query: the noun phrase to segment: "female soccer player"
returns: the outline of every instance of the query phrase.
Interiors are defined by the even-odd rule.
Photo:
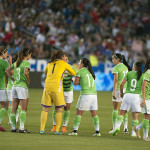
[[[77,135],[78,130],[81,119],[81,117],[83,113],[83,111],[89,111],[89,109],[93,118],[95,128],[96,132],[92,135],[95,136],[101,136],[101,135],[99,131],[99,118],[97,115],[96,110],[98,110],[97,98],[97,94],[95,84],[95,75],[92,68],[91,64],[89,60],[85,58],[83,58],[82,60],[81,58],[79,65],[79,69],[75,78],[74,84],[76,85],[80,84],[81,88],[81,93],[79,98],[78,101],[76,108],[77,108],[77,112],[75,118],[73,127],[74,129],[74,131],[68,135]]]
[[[139,123],[138,119],[138,115],[140,111],[141,113],[140,100],[141,88],[143,80],[142,67],[142,63],[140,62],[135,62],[133,66],[133,71],[128,72],[122,82],[120,86],[120,97],[123,98],[123,99],[120,110],[120,115],[118,115],[115,125],[115,129],[113,133],[114,137],[116,134],[116,133],[120,131],[120,127],[125,115],[129,110],[131,107],[132,112],[132,116],[133,120],[132,123],[132,127],[133,127]],[[127,86],[126,91],[124,97],[123,94],[123,89],[124,85],[127,81]],[[132,133],[131,136],[136,136],[135,132],[133,132],[135,130],[132,130]]]
[[[56,122],[56,126],[55,135],[61,135],[61,133],[59,131],[61,124],[62,118],[62,114],[63,106],[65,106],[65,102],[64,98],[62,82],[63,78],[64,71],[67,70],[71,75],[75,76],[76,74],[76,73],[69,64],[64,61],[62,61],[66,59],[66,55],[60,50],[51,54],[50,63],[49,62],[45,70],[46,79],[45,82],[45,87],[43,93],[41,105],[43,106],[43,110],[41,114],[41,122],[40,133],[43,134],[44,134],[45,126],[47,119],[48,112],[53,103],[54,103],[56,111],[56,118],[55,116]]]
[[[30,81],[29,74],[30,68],[30,64],[28,61],[31,57],[31,53],[32,53],[30,48],[29,48],[26,47],[19,51],[19,52],[17,60],[13,65],[8,68],[7,67],[6,73],[9,78],[14,82],[12,90],[12,97],[13,99],[12,104],[12,108],[10,116],[11,116],[11,132],[15,132],[17,131],[16,126],[16,112],[20,101],[21,108],[20,117],[20,122],[19,133],[29,133],[28,131],[24,129],[24,125],[26,120],[26,115],[29,98],[28,88]],[[14,72],[13,78],[11,75],[11,70],[15,71]]]
[[[2,46],[0,46],[0,102],[1,106],[0,113],[0,131],[7,131],[3,128],[2,128],[1,124],[3,119],[5,115],[7,110],[8,110],[8,103],[9,105],[7,98],[6,83],[6,78],[5,71],[9,66],[8,62],[2,59],[6,59],[8,54],[8,52],[6,48]]]
[[[72,81],[72,76],[67,72],[69,71],[65,71],[64,73],[63,86],[64,96],[66,104],[66,106],[64,106],[64,110],[63,121],[63,125],[62,132],[67,132],[66,128],[70,117],[70,110],[71,104],[73,101],[73,85],[71,79]],[[54,132],[56,128],[55,115],[56,117],[56,111],[54,108],[53,113],[53,129],[50,131]],[[66,58],[64,61],[67,63],[69,63],[69,58],[67,55]],[[72,66],[71,66],[74,70],[75,72],[75,68]]]
[[[148,135],[149,130],[150,116],[150,60],[147,60],[147,62],[145,66],[143,81],[142,88],[142,100],[141,104],[142,108],[142,113],[144,114],[144,118],[142,123],[141,123],[137,126],[134,127],[136,133],[138,138],[142,138],[140,136],[139,130],[143,127],[143,140],[146,141],[150,141],[150,139]]]
[[[115,66],[113,69],[114,79],[114,86],[112,95],[113,105],[112,119],[113,125],[113,130],[112,130],[108,133],[112,133],[114,130],[115,121],[116,121],[118,115],[118,111],[120,107],[122,100],[122,98],[120,96],[120,85],[123,79],[129,70],[130,72],[131,70],[131,68],[126,61],[124,56],[118,53],[117,53],[112,56],[112,61]],[[127,134],[128,134],[128,130],[127,126],[128,122],[128,114],[126,114],[124,120],[124,133]],[[125,86],[124,89],[126,86],[125,84]],[[122,62],[124,63],[121,63]]]

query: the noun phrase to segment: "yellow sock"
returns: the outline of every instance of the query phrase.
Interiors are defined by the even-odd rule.
[[[44,130],[43,131],[45,130],[45,125],[47,120],[48,112],[44,111],[42,111],[41,116],[41,125],[40,130]]]
[[[61,125],[62,119],[62,110],[60,111],[61,110],[57,111],[56,112],[56,119],[55,117],[56,123],[56,130],[58,133]]]

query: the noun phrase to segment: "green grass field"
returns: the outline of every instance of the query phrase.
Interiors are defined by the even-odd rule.
[[[17,150],[32,149],[41,150],[41,149],[45,150],[49,149],[50,150],[83,150],[81,149],[88,150],[99,150],[97,149],[106,150],[141,150],[139,149],[150,150],[150,142],[146,142],[130,136],[123,133],[123,125],[122,125],[120,133],[114,137],[108,133],[112,126],[111,117],[112,109],[111,92],[98,92],[98,101],[99,109],[98,114],[100,118],[100,131],[102,135],[101,137],[93,137],[94,130],[93,121],[90,115],[90,112],[84,112],[78,132],[78,136],[68,136],[67,134],[73,130],[73,121],[75,116],[76,110],[75,108],[79,94],[78,90],[74,92],[74,101],[71,107],[71,115],[67,130],[69,132],[61,136],[57,136],[50,132],[52,128],[52,109],[50,110],[46,126],[46,130],[44,135],[39,135],[40,120],[40,116],[42,108],[40,104],[42,93],[42,89],[30,89],[30,100],[28,108],[27,116],[26,127],[31,133],[30,134],[10,133],[10,125],[8,125],[8,117],[6,116],[2,124],[4,128],[6,128],[7,132],[0,132],[0,150]],[[129,131],[131,134],[131,112],[129,112]],[[140,113],[140,122],[143,117]]]

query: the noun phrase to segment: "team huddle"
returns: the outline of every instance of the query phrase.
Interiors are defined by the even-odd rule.
[[[82,115],[84,111],[90,111],[92,116],[95,130],[94,136],[101,136],[99,129],[99,117],[97,114],[98,106],[97,97],[97,93],[95,85],[95,75],[90,62],[87,58],[82,58],[79,63],[79,69],[77,72],[73,66],[69,65],[69,59],[67,55],[60,50],[57,51],[52,53],[48,64],[45,70],[46,79],[41,102],[43,109],[41,113],[41,117],[40,134],[44,134],[48,113],[50,108],[54,103],[55,107],[53,111],[53,128],[51,131],[56,135],[63,135],[60,131],[61,123],[63,122],[62,132],[67,132],[67,126],[70,116],[70,108],[73,101],[73,85],[81,85],[81,90],[79,98],[76,107],[77,111],[75,117],[73,125],[73,131],[67,135],[78,135],[78,130],[81,120]],[[128,116],[127,112],[131,109],[132,113],[132,132],[131,136],[141,138],[140,133],[140,129],[143,128],[143,140],[150,141],[148,136],[150,119],[150,60],[147,60],[145,67],[144,74],[142,71],[142,62],[134,62],[132,70],[126,61],[124,56],[118,53],[117,53],[112,56],[112,61],[114,65],[113,71],[114,79],[114,86],[112,94],[112,98],[113,108],[112,117],[113,129],[109,133],[115,137],[120,130],[121,123],[124,122],[124,133],[128,135]],[[28,88],[30,83],[29,73],[30,69],[30,64],[28,61],[30,58],[32,53],[30,48],[25,47],[19,51],[17,59],[12,63],[11,56],[7,62],[7,58],[8,52],[6,48],[0,46],[0,102],[1,106],[0,113],[0,131],[6,131],[1,125],[3,119],[8,109],[9,118],[11,126],[11,132],[28,133],[30,132],[24,127],[26,119],[26,115],[29,98]],[[138,115],[141,111],[144,115],[144,119],[139,125]],[[18,130],[16,127],[16,123],[18,120],[18,112],[20,112],[20,126]],[[120,113],[117,112],[120,110]]]

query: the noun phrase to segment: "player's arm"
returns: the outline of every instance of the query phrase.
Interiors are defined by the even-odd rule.
[[[114,83],[113,94],[113,98],[116,99],[116,93],[115,95],[116,92],[118,80],[118,74],[116,72],[114,75]]]
[[[6,75],[14,82],[15,81],[12,76],[12,73],[11,73],[13,69],[13,67],[12,66],[8,67],[5,71]]]
[[[145,105],[145,99],[146,87],[148,83],[148,81],[144,80],[142,86],[142,95],[143,101],[142,99],[141,106],[144,107]]]
[[[79,85],[80,83],[79,84],[80,77],[76,76],[75,78],[74,85]]]
[[[24,73],[26,77],[27,81],[27,85],[29,86],[30,82],[29,73],[28,75],[29,68],[27,67],[25,67]]]
[[[123,89],[125,82],[126,84],[126,79],[123,79],[123,80],[120,85],[120,97],[123,98]]]
[[[73,68],[68,64],[66,62],[66,66],[65,70],[66,70],[73,76],[77,75],[75,74],[77,73],[73,70],[75,69],[71,69]]]

